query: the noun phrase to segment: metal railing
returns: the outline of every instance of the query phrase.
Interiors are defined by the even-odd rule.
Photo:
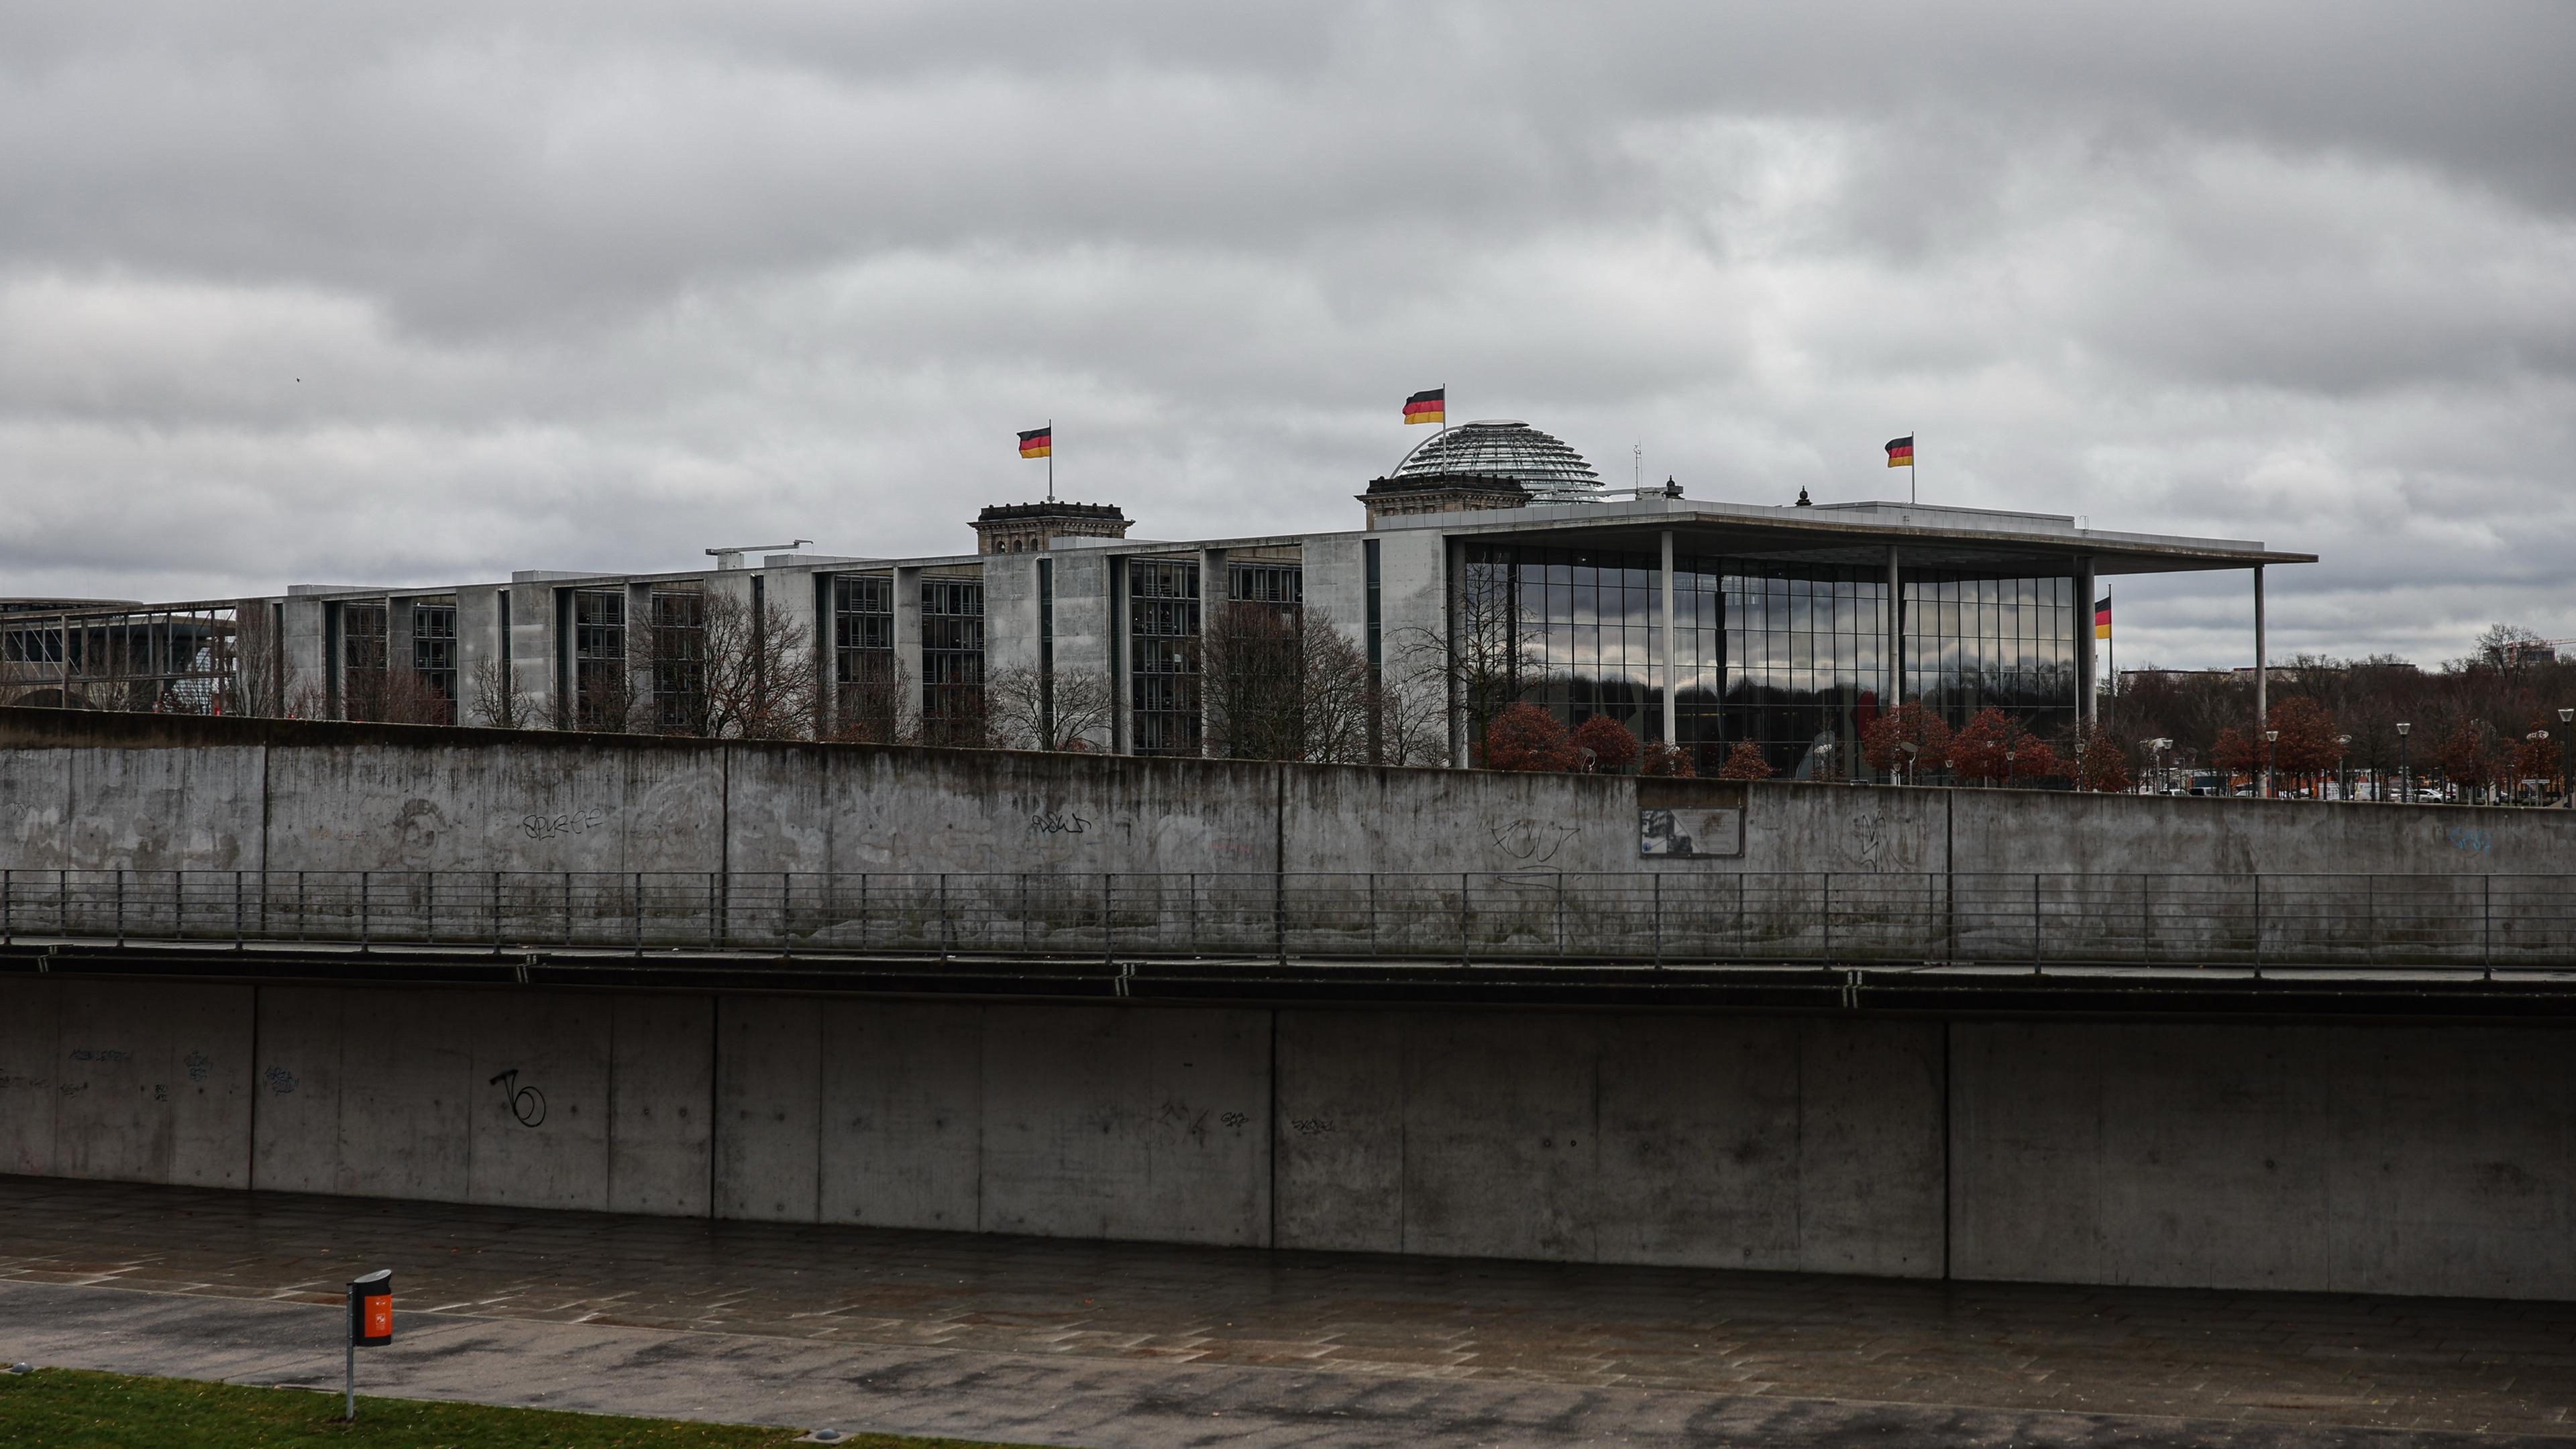
[[[2220,875],[2021,873],[1387,873],[993,874],[400,871],[200,871],[0,869],[0,941],[300,943],[481,949],[1125,959],[1208,957],[1438,961],[1976,963],[2576,969],[2576,877],[2560,875]]]

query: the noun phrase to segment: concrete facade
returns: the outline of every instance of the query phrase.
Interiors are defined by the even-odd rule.
[[[0,1150],[13,1173],[423,1199],[1215,1244],[1941,1277],[2547,1298],[2576,1297],[2576,1059],[2563,1028],[2471,1025],[1914,1020],[1673,1013],[1049,1005],[493,989],[177,985],[0,977]]]

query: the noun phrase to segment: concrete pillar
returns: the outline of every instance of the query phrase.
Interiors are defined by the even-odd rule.
[[[1462,623],[1460,603],[1463,584],[1463,543],[1454,536],[1443,540],[1441,585],[1444,601],[1443,633],[1446,643],[1445,683],[1449,721],[1450,768],[1463,769],[1470,763],[1467,710],[1461,678],[1466,658],[1460,632]]]
[[[2254,743],[2264,750],[2263,793],[2268,798],[2271,792],[2270,750],[2263,740],[2263,732],[2268,729],[2268,679],[2263,566],[2257,563],[2253,570],[2253,590],[2255,641],[2256,715]]]
[[[2075,613],[2077,643],[2079,724],[2087,734],[2098,722],[2096,666],[2092,619],[2097,584],[2093,559],[2087,556],[2079,558],[2077,578],[2079,596]]]
[[[1201,612],[1202,670],[1200,691],[1201,754],[1208,753],[1211,743],[1204,697],[1204,640],[1207,629],[1230,600],[1230,577],[1226,549],[1199,549],[1196,563],[1199,581]]]
[[[906,714],[918,721],[926,698],[926,682],[923,666],[922,629],[922,569],[897,567],[892,572],[892,644],[901,687],[907,695],[894,706],[899,722]]]
[[[1667,528],[1660,533],[1661,576],[1662,674],[1662,703],[1661,720],[1663,740],[1668,746],[1677,746],[1678,638],[1676,628],[1675,592],[1675,549],[1673,532]]]

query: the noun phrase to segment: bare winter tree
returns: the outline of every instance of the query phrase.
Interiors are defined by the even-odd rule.
[[[703,600],[702,631],[693,696],[688,703],[690,733],[716,738],[791,739],[811,736],[821,687],[818,664],[810,634],[774,603],[756,609],[749,601],[728,593],[709,593]]]
[[[827,736],[835,741],[892,744],[918,742],[920,727],[918,702],[909,676],[891,650],[879,654],[872,652],[860,655],[858,678],[837,682],[834,695],[835,705]]]
[[[1021,667],[1001,670],[989,676],[985,685],[995,738],[1005,747],[1054,751],[1081,751],[1107,747],[1116,697],[1106,676],[1086,671]]]
[[[1306,679],[1300,621],[1294,607],[1235,600],[1209,609],[1201,637],[1200,695],[1209,754],[1226,758],[1283,760],[1306,759]]]
[[[488,657],[478,661],[471,674],[471,714],[475,723],[494,728],[515,729],[530,728],[536,721],[536,709],[530,695],[518,684],[514,667],[500,659]]]
[[[1404,628],[1389,634],[1387,679],[1380,694],[1388,702],[1431,694],[1440,702],[1440,737],[1436,751],[1420,763],[1446,758],[1448,714],[1453,705],[1464,718],[1471,753],[1479,750],[1489,724],[1543,680],[1545,669],[1528,631],[1510,570],[1499,564],[1470,564],[1458,584],[1450,628]]]

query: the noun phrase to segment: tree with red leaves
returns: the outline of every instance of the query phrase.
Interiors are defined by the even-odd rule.
[[[1938,714],[1926,708],[1919,699],[1904,703],[1894,711],[1874,719],[1860,731],[1865,760],[1874,772],[1904,771],[1928,761],[1937,766],[1952,744],[1952,732]],[[1902,748],[1909,743],[1918,748],[1911,754]]]
[[[1583,760],[1581,752],[1589,750],[1591,756],[1587,768],[1594,773],[1617,773],[1639,757],[1640,745],[1634,734],[1622,723],[1605,715],[1596,714],[1583,721],[1571,734],[1569,743],[1577,753],[1578,764]]]
[[[1718,772],[1718,779],[1748,781],[1765,779],[1775,773],[1758,745],[1750,740],[1741,740],[1734,746]]]
[[[1696,770],[1689,751],[1665,742],[1657,741],[1645,746],[1642,757],[1641,774],[1654,777],[1691,778],[1696,776]]]
[[[2122,794],[2132,788],[2133,781],[2125,751],[2107,729],[2096,726],[2086,738],[2079,759],[2076,783],[2077,790]]]
[[[1545,708],[1523,701],[1506,707],[1487,728],[1485,739],[1485,765],[1491,769],[1520,772],[1576,772],[1580,759],[1567,732]]]

